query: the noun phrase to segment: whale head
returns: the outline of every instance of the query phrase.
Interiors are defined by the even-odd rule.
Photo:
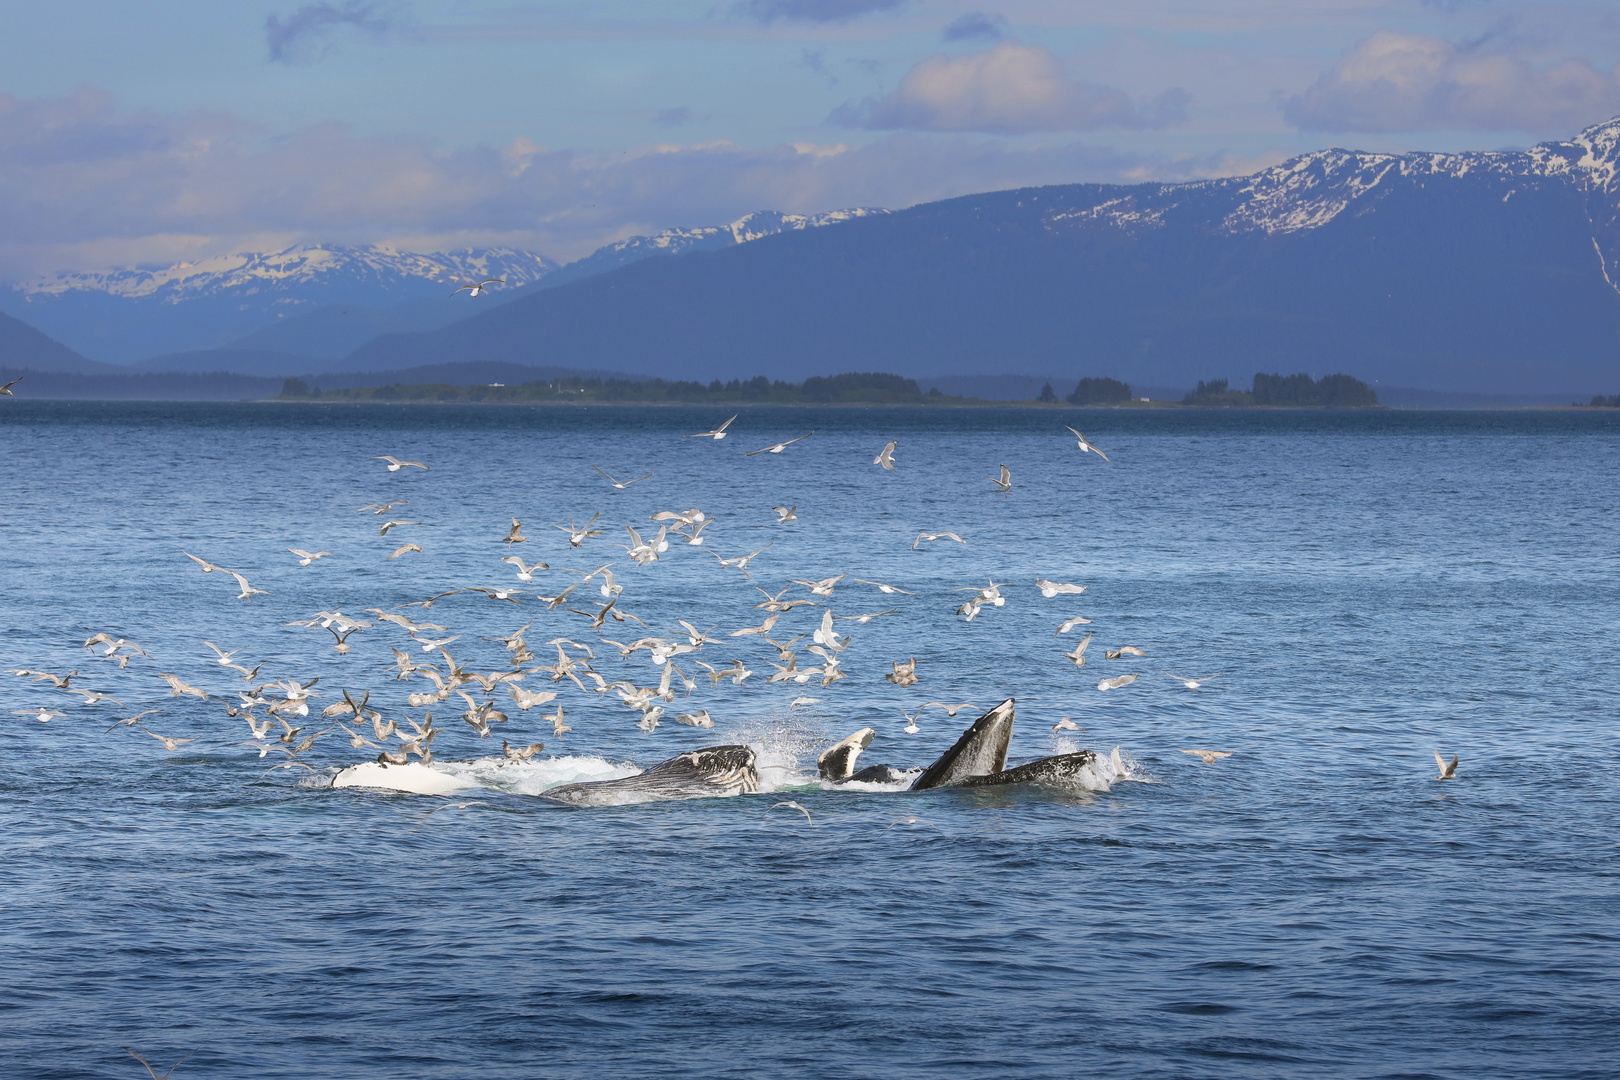
[[[875,729],[867,727],[859,730],[822,753],[818,759],[818,774],[821,780],[836,783],[849,779],[856,772],[855,763],[860,754],[871,742],[875,735]]]

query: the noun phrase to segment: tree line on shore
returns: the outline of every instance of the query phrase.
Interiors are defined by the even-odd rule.
[[[518,403],[561,402],[739,404],[962,404],[979,399],[949,396],[932,387],[925,394],[916,380],[888,373],[852,372],[793,383],[760,375],[748,380],[676,381],[589,377],[528,382],[514,385],[457,386],[448,384],[392,385],[324,391],[302,379],[287,378],[281,396],[283,400],[330,401]],[[1250,391],[1232,389],[1227,379],[1200,381],[1180,404],[1198,407],[1308,406],[1339,408],[1377,406],[1377,395],[1365,382],[1340,373],[1317,380],[1304,373],[1289,375],[1256,373]],[[1131,385],[1115,378],[1089,376],[1079,379],[1073,391],[1061,400],[1048,382],[1037,399],[1043,403],[1082,406],[1117,405],[1133,400]]]
[[[733,379],[728,382],[667,381],[657,378],[643,380],[596,377],[529,382],[515,385],[456,386],[447,384],[398,385],[323,391],[303,379],[287,378],[281,397],[287,400],[526,403],[555,402],[768,404],[940,404],[970,400],[943,395],[937,388],[924,393],[915,380],[884,373],[846,373],[792,383],[760,376],[747,380]]]
[[[1330,374],[1317,381],[1304,372],[1286,376],[1256,372],[1250,390],[1232,389],[1227,379],[1199,381],[1195,389],[1183,397],[1182,404],[1201,407],[1308,406],[1337,408],[1374,406],[1378,404],[1376,393],[1367,383],[1345,374]],[[1114,378],[1085,377],[1066,400],[1075,405],[1119,404],[1133,399],[1130,385]],[[1049,383],[1042,395],[1042,400],[1056,400]]]

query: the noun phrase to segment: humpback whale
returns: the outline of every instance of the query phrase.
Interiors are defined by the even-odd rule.
[[[871,727],[864,727],[825,750],[817,759],[818,777],[826,784],[838,786],[859,783],[894,785],[911,781],[905,790],[918,791],[956,787],[985,787],[1032,783],[1059,783],[1083,780],[1085,771],[1100,759],[1090,750],[1046,757],[1007,769],[1006,762],[1015,717],[1014,699],[1009,698],[976,720],[943,755],[924,769],[901,770],[884,763],[856,769],[857,760],[877,734]],[[541,792],[537,798],[574,806],[610,806],[643,802],[728,797],[760,791],[755,751],[746,745],[724,745],[685,752],[626,778],[565,784]],[[367,763],[346,768],[333,777],[332,788],[370,787],[424,794],[448,794],[478,785],[474,781],[414,763],[400,767]]]
[[[1015,714],[1014,699],[1009,698],[975,721],[949,750],[919,774],[907,790],[918,791],[949,787],[983,787],[1030,783],[1059,783],[1079,779],[1083,770],[1098,761],[1096,753],[1088,750],[1038,759],[1010,769],[1005,767]],[[875,765],[852,773],[855,758],[871,741],[873,729],[863,728],[825,752],[818,763],[821,779],[835,783],[864,782],[889,783],[906,779],[907,774],[888,765]]]
[[[759,791],[759,782],[754,751],[745,745],[728,745],[691,751],[662,762],[637,775],[614,780],[581,782],[552,788],[540,794],[540,798],[580,806],[604,806],[643,802],[732,796]]]

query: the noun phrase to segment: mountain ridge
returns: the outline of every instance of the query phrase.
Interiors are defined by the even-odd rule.
[[[1386,384],[1485,393],[1591,393],[1620,380],[1620,272],[1620,206],[1615,199],[1620,121],[1608,121],[1573,138],[1520,151],[1376,154],[1329,147],[1246,176],[1177,184],[1059,185],[965,196],[671,260],[641,261],[593,278],[557,285],[435,331],[380,336],[346,358],[355,367],[471,356],[616,367],[667,378],[749,377],[768,356],[776,377],[797,378],[855,368],[922,374],[980,373],[1018,367],[1120,377],[1132,383],[1172,386],[1266,370],[1344,371]]]
[[[0,291],[0,308],[84,353],[146,370],[172,356],[223,350],[218,362],[229,367],[249,351],[337,359],[381,333],[439,328],[469,315],[466,296],[451,295],[454,287],[493,276],[505,281],[479,301],[491,307],[521,297],[555,279],[560,283],[582,279],[641,259],[737,245],[780,232],[816,228],[885,210],[855,208],[811,215],[757,211],[723,225],[671,229],[617,241],[563,267],[539,253],[507,247],[468,248],[436,253],[411,252],[384,245],[305,244],[269,251],[245,251],[163,267],[130,267],[101,272],[62,272],[41,276]]]

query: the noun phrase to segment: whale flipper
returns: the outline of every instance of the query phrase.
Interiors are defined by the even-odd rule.
[[[957,742],[920,775],[910,790],[917,791],[960,784],[971,778],[987,776],[1004,770],[1014,719],[1014,699],[1009,698],[980,718],[964,732]]]
[[[754,751],[745,745],[729,745],[695,750],[664,761],[637,775],[614,780],[585,782],[564,785],[544,791],[539,797],[578,806],[607,806],[646,802],[734,796],[759,791]]]
[[[836,783],[846,781],[855,774],[855,763],[861,752],[870,744],[876,733],[873,728],[864,727],[822,753],[818,759],[818,774],[821,780]]]

